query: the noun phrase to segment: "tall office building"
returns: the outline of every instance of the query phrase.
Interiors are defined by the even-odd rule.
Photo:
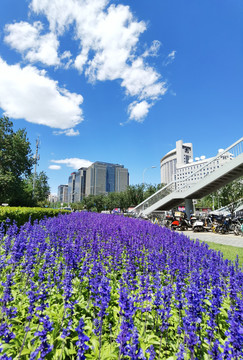
[[[93,195],[106,194],[110,192],[120,192],[124,191],[129,184],[129,176],[128,171],[123,165],[100,162],[97,161],[90,166],[87,170],[86,177],[86,196]]]
[[[126,168],[120,166],[116,166],[115,169],[115,192],[121,192],[125,191],[127,187],[129,184],[129,176],[128,169],[124,169]]]
[[[57,202],[58,201],[60,201],[62,203],[68,203],[68,185],[62,185],[58,186]]]
[[[85,196],[86,180],[86,174],[87,168],[80,168],[76,174],[75,185],[74,202],[78,202],[82,201]]]
[[[68,179],[68,203],[74,203],[74,199],[75,185],[76,172],[75,172],[71,173],[71,174]]]
[[[70,203],[78,202],[82,201],[85,195],[86,179],[86,172],[87,168],[80,168],[77,172],[73,172],[69,177],[68,182],[68,199]]]

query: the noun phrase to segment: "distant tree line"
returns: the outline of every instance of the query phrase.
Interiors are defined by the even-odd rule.
[[[136,185],[132,185],[127,187],[126,191],[119,193],[109,193],[105,195],[90,195],[84,198],[81,202],[69,204],[73,210],[81,210],[85,209],[89,211],[95,211],[100,212],[106,210],[110,211],[116,208],[120,208],[122,212],[131,207],[134,207],[152,195],[164,186],[163,184],[154,185],[148,184],[138,184]],[[243,202],[243,179],[242,177],[226,185],[217,191],[197,201],[196,208],[207,208],[216,209],[230,204],[230,210],[232,213],[242,199]],[[59,207],[62,205],[58,202],[55,206]],[[67,203],[62,206],[67,206]]]
[[[12,206],[42,206],[47,203],[47,198],[50,192],[50,188],[48,184],[48,178],[43,170],[35,175],[35,186],[33,190],[33,181],[34,175],[32,171],[36,160],[32,154],[31,145],[27,137],[26,129],[13,130],[13,124],[6,115],[0,119],[0,205],[6,203]]]
[[[161,184],[156,185],[146,184],[129,185],[124,192],[116,193],[110,193],[103,195],[89,195],[82,200],[82,202],[69,204],[73,210],[81,210],[85,209],[89,211],[95,211],[99,212],[107,210],[111,211],[116,208],[120,208],[122,212],[130,207],[134,207],[163,187],[163,185]],[[60,206],[60,203],[57,203],[57,206]],[[63,204],[63,206],[67,206],[68,204]]]

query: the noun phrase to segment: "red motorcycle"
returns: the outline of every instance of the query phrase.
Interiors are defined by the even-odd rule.
[[[175,214],[171,224],[171,230],[179,230],[184,231],[188,230],[189,224],[186,218],[186,214],[182,212],[175,212]]]

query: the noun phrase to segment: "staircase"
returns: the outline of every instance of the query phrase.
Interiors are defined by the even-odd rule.
[[[207,163],[191,174],[185,179],[183,179],[183,185],[181,181],[174,181],[168,184],[148,198],[134,208],[133,211],[138,215],[148,215],[156,210],[169,210],[176,206],[180,205],[186,199],[199,199],[215,191],[228,183],[241,176],[243,176],[243,137],[228,147],[228,148],[207,162]],[[204,177],[196,183],[195,179],[197,174],[204,172]]]

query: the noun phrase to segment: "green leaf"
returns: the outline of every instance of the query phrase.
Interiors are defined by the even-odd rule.
[[[210,307],[211,306],[211,302],[207,299],[206,300],[205,298],[204,303]]]
[[[23,355],[29,355],[31,353],[31,349],[24,348],[21,353],[21,357]]]
[[[96,359],[97,356],[98,358],[99,352],[99,342],[97,338],[96,336],[95,338],[94,334],[90,339],[90,341],[92,345],[92,349]]]

